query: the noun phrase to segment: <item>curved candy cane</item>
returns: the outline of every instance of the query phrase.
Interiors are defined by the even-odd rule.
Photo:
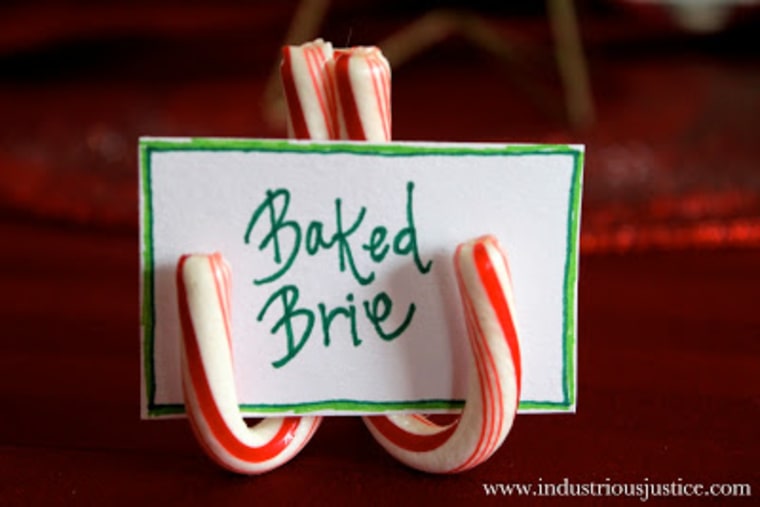
[[[311,438],[321,421],[321,417],[300,417],[266,418],[250,429],[241,417],[236,393],[231,350],[230,315],[230,271],[221,254],[208,255],[185,255],[180,258],[177,270],[177,283],[182,337],[181,358],[182,382],[187,414],[197,439],[208,455],[222,467],[241,474],[259,474],[280,466],[296,455]]]
[[[510,276],[507,260],[494,237],[486,236],[458,246],[454,259],[458,283],[465,312],[474,365],[470,372],[468,393],[464,409],[458,421],[447,426],[440,426],[421,415],[367,416],[364,421],[375,438],[388,452],[407,465],[426,472],[443,473],[455,473],[469,469],[485,461],[498,449],[510,431],[517,409],[521,385],[521,368],[519,344],[513,316],[513,299]]]
[[[510,431],[518,406],[521,378],[520,350],[512,314],[513,304],[511,281],[507,261],[495,238],[487,236],[459,246],[455,255],[455,268],[466,316],[469,337],[475,363],[470,374],[468,395],[464,411],[457,422],[441,427],[420,414],[364,417],[364,422],[381,445],[400,461],[419,470],[438,473],[454,473],[469,469],[488,459],[500,446]],[[379,48],[336,50],[333,60],[327,63],[328,75],[335,90],[339,124],[338,132],[341,138],[377,142],[389,141],[391,137],[390,86],[390,69]]]

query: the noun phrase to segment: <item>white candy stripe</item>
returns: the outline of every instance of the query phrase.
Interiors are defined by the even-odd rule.
[[[297,46],[287,46],[283,48],[283,58],[281,64],[281,76],[288,112],[287,124],[289,137],[303,139],[327,140],[336,138],[335,128],[333,94],[326,80],[325,63],[333,57],[332,45],[318,38],[317,40]]]
[[[182,379],[187,414],[197,438],[202,447],[213,460],[226,469],[243,474],[259,474],[280,466],[296,455],[310,439],[321,421],[319,417],[266,418],[250,429],[241,416],[235,388],[229,320],[229,269],[220,254],[200,255],[182,256],[179,263],[177,275],[179,306],[183,334],[181,352]]]
[[[512,313],[511,285],[506,259],[494,238],[484,237],[459,246],[455,259],[455,266],[464,308],[472,354],[468,393],[464,410],[458,422],[447,426],[438,426],[420,415],[374,416],[364,418],[365,423],[381,445],[400,461],[416,469],[436,473],[454,473],[469,469],[485,461],[500,447],[511,428],[516,413],[519,397],[521,369],[518,343]]]
[[[357,47],[348,49],[339,49],[335,51],[333,60],[328,62],[327,66],[336,95],[338,126],[338,133],[341,139],[377,141],[390,141],[391,131],[390,66],[377,47]]]

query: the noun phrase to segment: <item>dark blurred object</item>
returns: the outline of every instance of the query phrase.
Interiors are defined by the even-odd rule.
[[[709,33],[723,30],[740,20],[743,16],[750,15],[760,7],[760,1],[756,0],[611,0],[621,5],[645,19],[655,23],[669,25],[688,32],[701,33]]]
[[[580,24],[585,41],[597,115],[591,130],[571,131],[561,106],[562,81],[551,57],[553,42],[542,3],[519,2],[512,9],[488,3],[473,4],[510,43],[509,65],[454,39],[436,45],[394,73],[394,135],[396,139],[511,142],[582,142],[587,144],[582,250],[586,251],[760,245],[760,143],[756,142],[760,119],[760,49],[756,43],[757,17],[749,17],[718,34],[696,36],[660,31],[606,2],[580,2]],[[285,132],[265,120],[261,100],[297,3],[260,2],[180,7],[172,4],[122,3],[99,5],[54,2],[0,7],[0,108],[4,121],[0,136],[0,210],[6,213],[82,224],[135,230],[137,226],[137,136],[185,136],[283,137]],[[408,6],[402,2],[353,4],[334,1],[320,33],[337,44],[366,44],[383,39],[425,12],[425,5]]]

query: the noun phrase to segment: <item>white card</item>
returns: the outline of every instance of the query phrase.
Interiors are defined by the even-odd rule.
[[[144,138],[140,140],[141,281],[143,417],[169,416],[184,413],[180,369],[180,339],[175,272],[181,254],[221,252],[232,269],[231,308],[234,364],[241,411],[251,415],[306,413],[349,414],[454,410],[464,403],[470,350],[451,258],[458,244],[488,233],[497,237],[510,260],[523,369],[521,412],[574,412],[576,396],[578,246],[584,147],[575,145],[541,145],[307,142],[277,140]],[[313,316],[310,334],[304,332],[305,313]],[[389,313],[379,326],[376,316]],[[286,328],[294,329],[289,345]]]

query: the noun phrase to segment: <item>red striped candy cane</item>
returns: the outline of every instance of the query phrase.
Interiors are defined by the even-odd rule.
[[[446,426],[440,426],[421,415],[368,416],[363,419],[376,440],[392,455],[409,466],[423,471],[437,473],[454,473],[467,470],[487,460],[502,444],[511,428],[518,406],[521,384],[520,350],[513,315],[514,306],[509,269],[506,258],[494,237],[487,236],[459,245],[454,260],[459,289],[464,308],[474,365],[470,372],[468,393],[464,409],[458,421]]]
[[[513,318],[513,300],[510,274],[506,258],[494,237],[487,236],[458,246],[455,256],[455,268],[464,307],[474,364],[470,371],[469,390],[464,410],[457,422],[444,426],[437,425],[421,414],[364,417],[364,422],[381,445],[403,463],[422,471],[438,473],[455,473],[469,469],[487,460],[500,446],[510,431],[518,407],[521,379],[520,350]],[[336,50],[333,62],[328,62],[328,71],[337,97],[340,138],[378,142],[389,141],[391,137],[390,104],[390,68],[378,48],[356,48],[348,50]]]
[[[327,140],[336,138],[334,114],[336,108],[333,102],[334,96],[326,80],[325,63],[333,58],[333,45],[320,39],[297,46],[284,46],[282,50],[281,78],[288,111],[287,125],[289,137],[299,139]]]
[[[223,468],[242,474],[259,474],[280,466],[296,455],[311,438],[321,422],[321,417],[266,418],[252,428],[248,427],[240,415],[234,379],[229,311],[230,271],[220,254],[206,255],[182,255],[177,268],[177,284],[182,335],[182,382],[187,413],[197,439],[208,455]],[[326,82],[325,62],[332,57],[332,45],[318,39],[300,46],[284,46],[282,52],[281,75],[288,111],[288,131],[291,138],[330,140],[335,137],[334,94]]]
[[[356,47],[354,48],[336,50],[333,58],[327,65],[331,88],[335,91],[338,135],[340,139],[379,141],[390,141],[391,129],[390,65],[377,47]]]
[[[250,429],[241,416],[235,387],[230,324],[230,270],[219,253],[210,255],[185,255],[180,258],[177,270],[177,282],[180,320],[182,329],[181,356],[182,383],[187,414],[197,439],[208,455],[223,468],[242,474],[259,474],[280,466],[296,455],[311,438],[321,421],[321,417],[300,417],[266,418]]]

